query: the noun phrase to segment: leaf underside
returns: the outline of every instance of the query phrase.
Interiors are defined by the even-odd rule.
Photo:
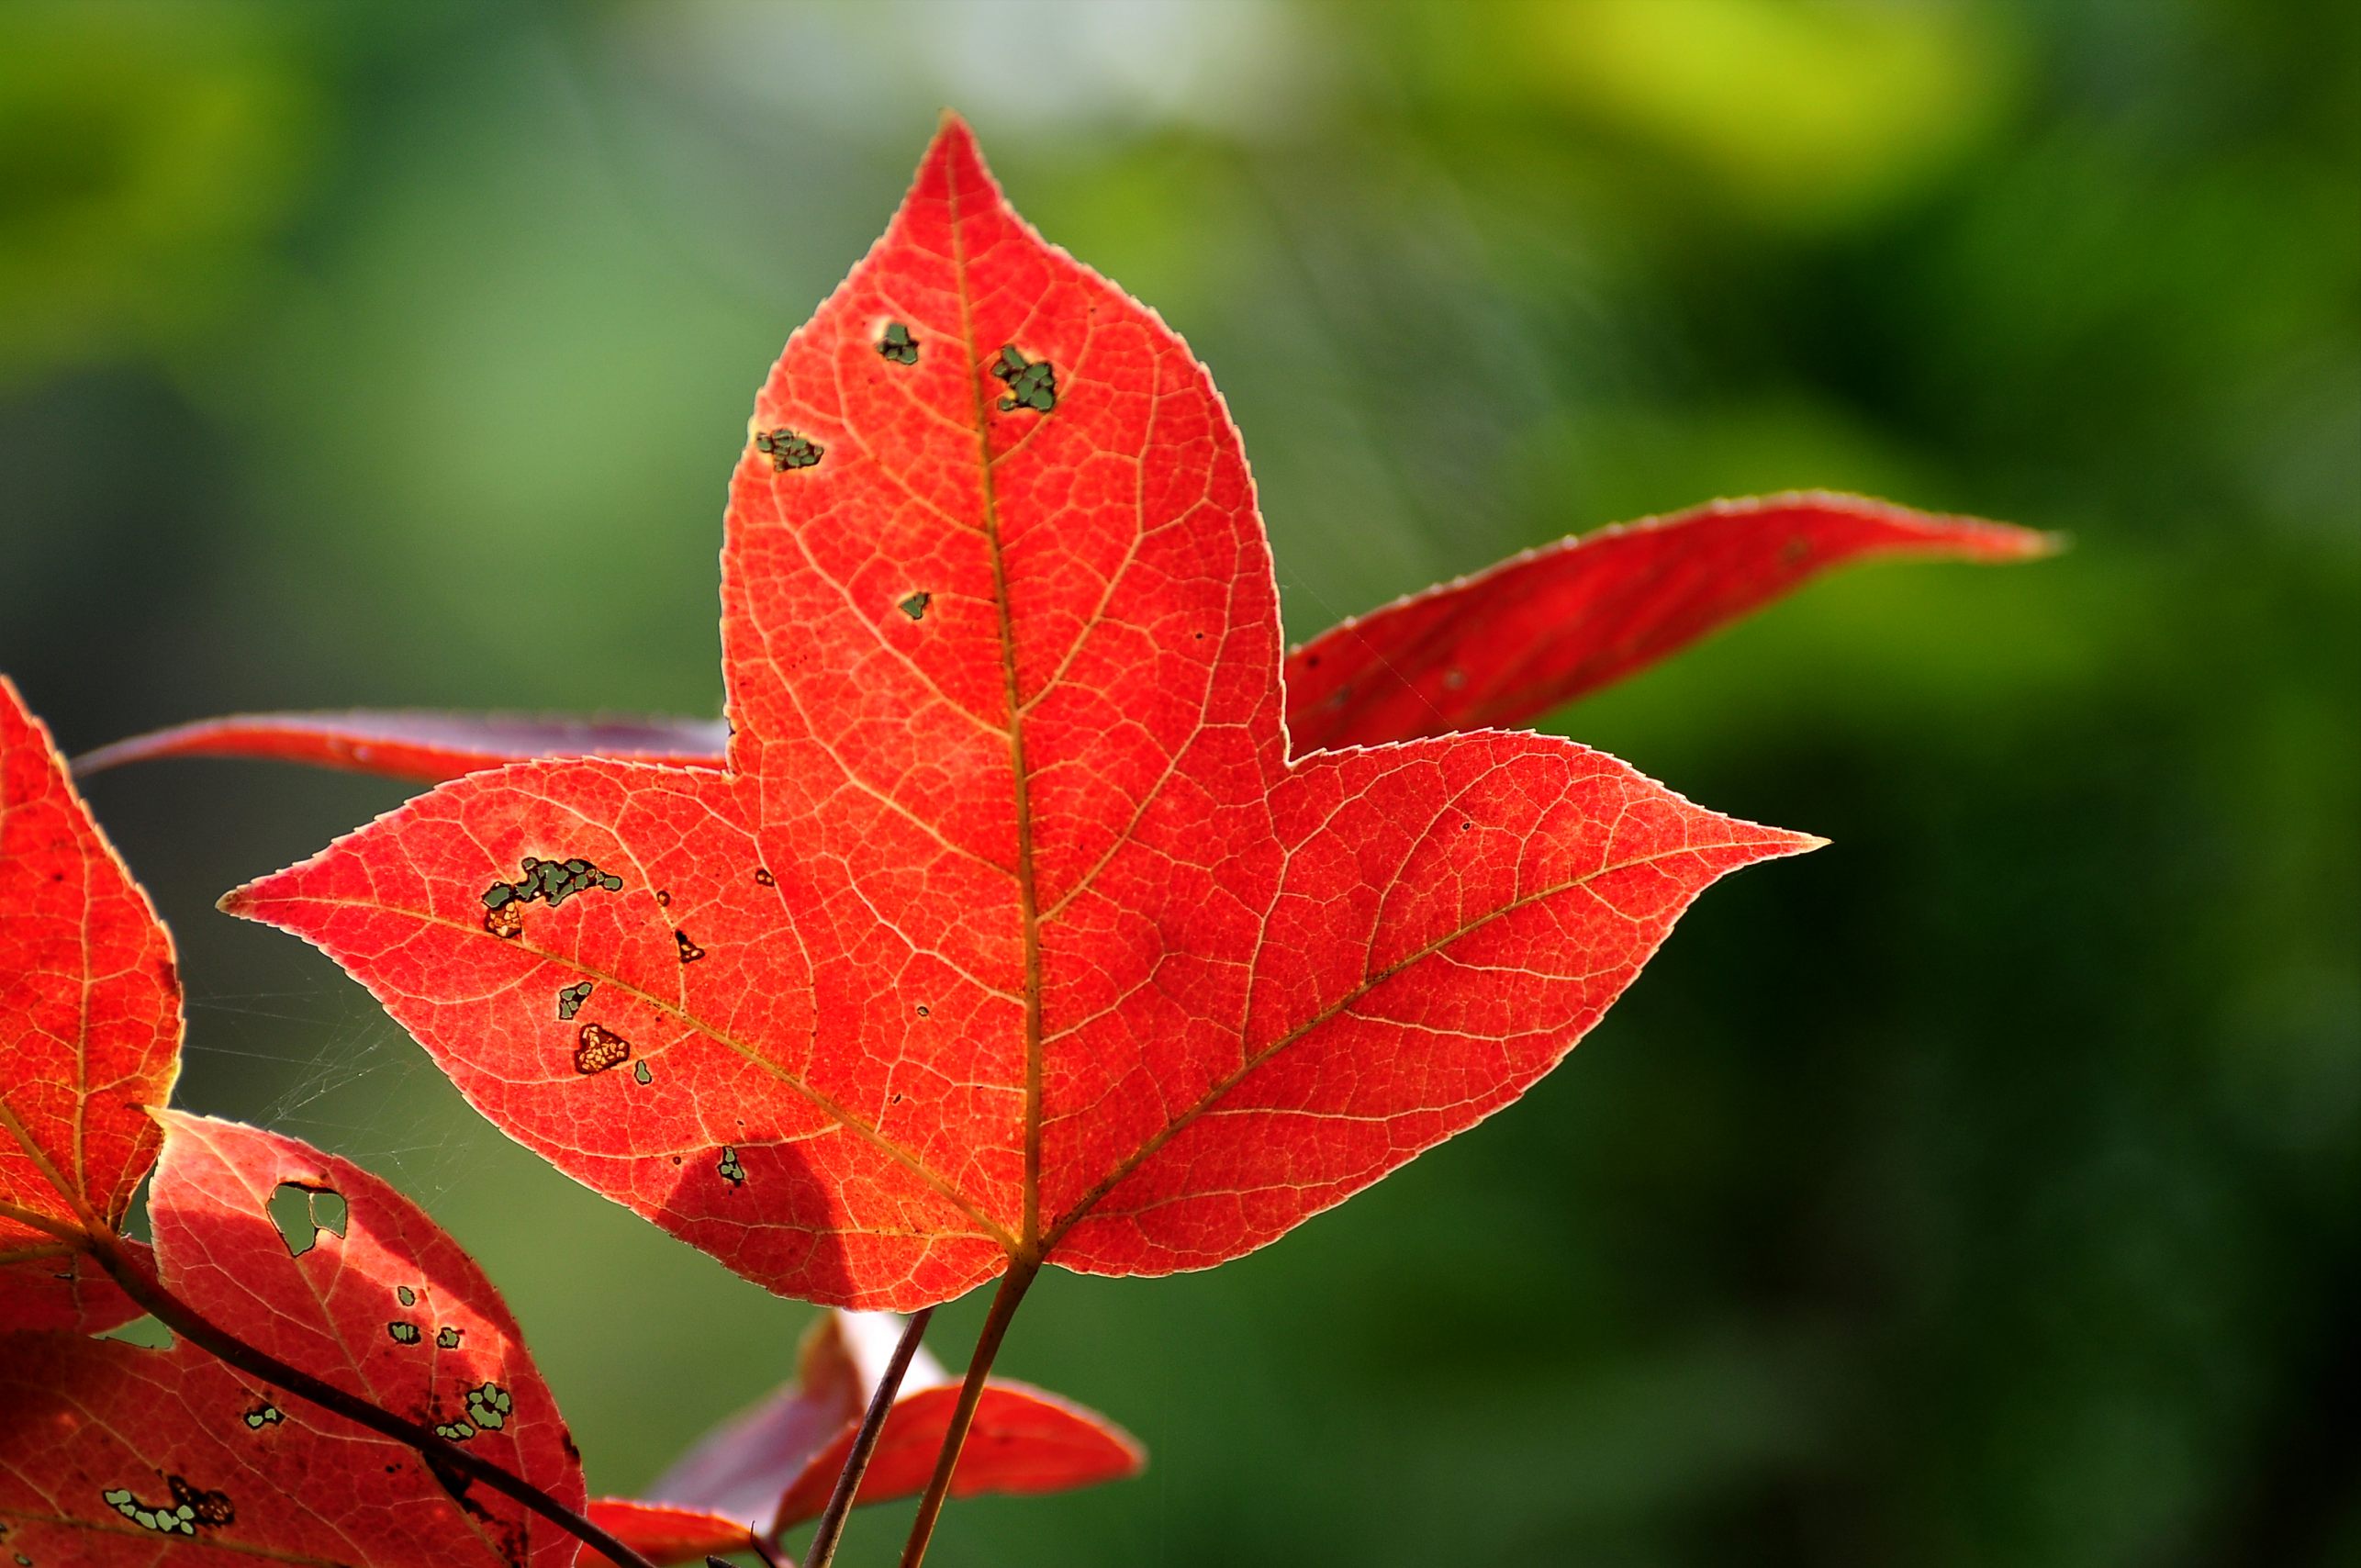
[[[452,781],[299,865],[233,893],[224,906],[305,935],[362,979],[492,1120],[568,1171],[775,1290],[840,1305],[907,1309],[963,1293],[1022,1259],[1115,1275],[1210,1266],[1262,1245],[1514,1099],[1564,1054],[1628,982],[1694,895],[1727,870],[1816,842],[1705,812],[1605,756],[1556,738],[1481,732],[1289,758],[1276,591],[1242,451],[1207,375],[1156,316],[1039,238],[1006,206],[962,125],[947,123],[885,238],[790,342],[761,393],[732,490],[723,563],[727,766],[711,770],[601,759],[530,762]]]

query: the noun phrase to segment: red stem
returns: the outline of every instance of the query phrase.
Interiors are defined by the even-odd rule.
[[[934,1310],[931,1305],[910,1317],[867,1406],[864,1417],[811,1541],[804,1568],[829,1568],[860,1485],[909,1367]]]
[[[901,1562],[901,1568],[920,1568],[943,1506],[948,1497],[954,1474],[990,1369],[1017,1309],[1042,1266],[1035,1260],[1018,1259],[1001,1281],[973,1355],[933,1476],[923,1497]]]

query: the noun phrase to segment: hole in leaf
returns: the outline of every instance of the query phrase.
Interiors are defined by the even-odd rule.
[[[341,1193],[330,1189],[316,1189],[285,1182],[275,1188],[268,1203],[268,1211],[291,1255],[300,1257],[315,1246],[321,1230],[343,1237],[347,1220],[347,1206]]]
[[[174,1338],[170,1329],[153,1316],[143,1316],[107,1331],[95,1338],[116,1340],[145,1349],[168,1350],[174,1344]]]

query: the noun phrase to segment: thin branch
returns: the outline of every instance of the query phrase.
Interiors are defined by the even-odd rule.
[[[949,1494],[954,1475],[989,1373],[1017,1309],[1042,1266],[1036,1260],[1018,1259],[1001,1281],[973,1355],[933,1476],[923,1497],[901,1562],[901,1568],[920,1568],[939,1516]]]
[[[934,1310],[931,1305],[911,1316],[871,1397],[862,1422],[810,1546],[804,1568],[829,1568],[859,1487],[910,1365]]]
[[[656,1568],[647,1558],[531,1483],[430,1430],[286,1363],[220,1328],[168,1291],[109,1233],[95,1232],[90,1235],[94,1256],[127,1295],[172,1331],[224,1361],[303,1400],[415,1450],[437,1474],[458,1473],[478,1482],[550,1521],[623,1568]]]

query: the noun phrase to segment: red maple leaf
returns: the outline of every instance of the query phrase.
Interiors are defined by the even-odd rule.
[[[13,685],[0,676],[0,1053],[8,1069],[0,1078],[0,1328],[108,1328],[140,1315],[89,1256],[94,1236],[113,1237],[156,1157],[160,1134],[147,1112],[165,1102],[177,1071],[182,1004],[170,937],[73,789],[47,732],[26,710]]]
[[[1483,732],[1289,757],[1274,580],[1241,449],[1206,373],[1158,319],[1026,228],[952,121],[883,240],[790,342],[761,394],[733,487],[723,567],[726,768],[599,760],[538,761],[457,779],[224,903],[314,940],[369,986],[488,1117],[561,1167],[774,1289],[842,1305],[907,1308],[950,1297],[1013,1268],[1147,1274],[1212,1265],[1262,1245],[1516,1098],[1597,1021],[1702,887],[1734,868],[1817,842],[1703,811],[1604,755],[1556,738]]]
[[[836,1311],[822,1317],[804,1342],[798,1379],[709,1433],[636,1500],[596,1499],[589,1513],[595,1521],[658,1563],[686,1562],[742,1549],[749,1532],[766,1538],[821,1516],[902,1327],[891,1315]],[[1139,1473],[1145,1455],[1134,1439],[1095,1413],[1019,1382],[996,1378],[986,1381],[951,1495],[1050,1493],[1125,1478]],[[957,1401],[957,1382],[921,1349],[905,1374],[855,1501],[867,1505],[913,1495],[925,1487]]]
[[[53,1333],[13,1336],[0,1367],[0,1510],[9,1551],[41,1568],[105,1568],[157,1559],[174,1543],[278,1561],[348,1563],[357,1568],[568,1568],[580,1546],[575,1537],[460,1476],[440,1477],[415,1450],[262,1385],[184,1339],[164,1350]],[[289,1138],[224,1122],[162,1112],[166,1135],[151,1201],[161,1283],[207,1321],[315,1378],[422,1424],[578,1510],[585,1498],[580,1467],[549,1391],[525,1352],[515,1323],[480,1269],[421,1212],[376,1178]],[[335,1195],[342,1213],[285,1227],[272,1216],[274,1198]]]
[[[1936,516],[1858,497],[1814,493],[1725,502],[1563,540],[1348,621],[1291,651],[1283,670],[1288,728],[1293,751],[1384,743],[1479,726],[1511,727],[1630,675],[1841,565],[1883,557],[2020,563],[2054,552],[2055,536],[1970,518]],[[196,722],[120,741],[76,759],[81,773],[130,762],[186,756],[269,758],[435,783],[488,767],[543,757],[599,756],[692,766],[722,764],[728,734],[722,722],[682,718],[598,719],[358,710],[341,712],[257,713]]]

